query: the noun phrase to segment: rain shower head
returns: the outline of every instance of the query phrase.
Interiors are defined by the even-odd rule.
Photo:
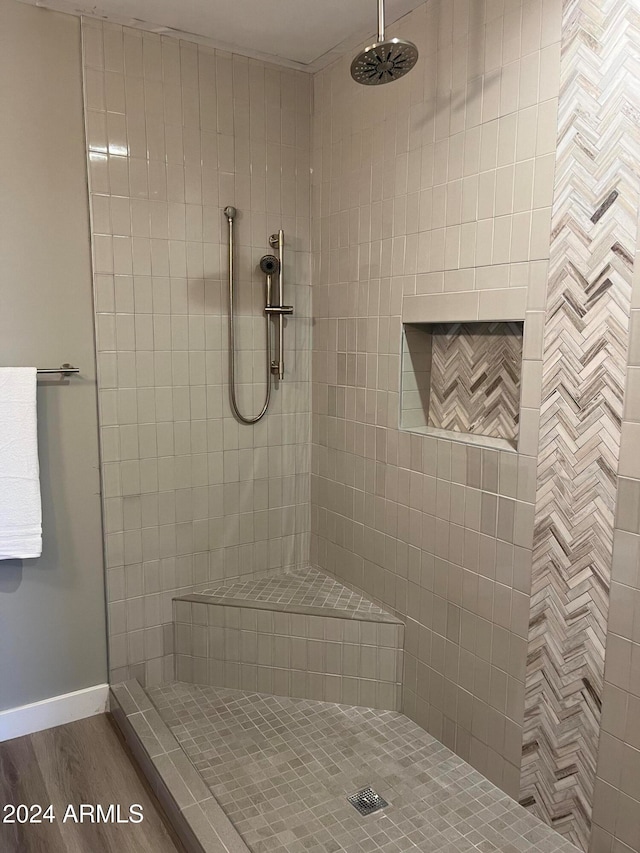
[[[378,85],[394,81],[408,73],[416,64],[418,57],[418,50],[415,44],[407,40],[396,38],[385,40],[384,31],[384,0],[378,0],[378,39],[355,57],[351,64],[351,76],[357,82],[364,85]]]
[[[356,82],[366,85],[380,85],[400,78],[410,71],[414,66],[418,58],[418,50],[414,44],[406,40],[396,38],[385,41],[376,42],[368,47],[354,59],[351,65],[351,75]]]

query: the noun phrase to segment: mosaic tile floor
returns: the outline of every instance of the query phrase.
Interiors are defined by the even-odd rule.
[[[148,694],[253,853],[272,851],[283,853],[405,853],[412,850],[434,853],[576,853],[576,848],[534,818],[458,757],[402,714],[180,683],[149,689]],[[345,797],[370,785],[391,804],[384,810],[362,818]]]
[[[389,617],[385,611],[359,594],[349,589],[325,574],[311,567],[264,578],[235,582],[208,589],[201,593],[225,601],[229,599],[269,603],[292,612],[295,606],[332,609],[352,612],[369,616],[375,615]]]

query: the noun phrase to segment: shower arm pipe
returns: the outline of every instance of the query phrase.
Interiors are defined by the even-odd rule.
[[[383,42],[385,38],[385,21],[384,0],[378,0],[378,42]]]
[[[237,401],[235,378],[235,324],[234,291],[234,219],[236,212],[233,207],[226,207],[224,211],[228,224],[229,235],[228,246],[228,253],[229,285],[228,289],[229,307],[229,381],[230,401],[233,414],[241,423],[249,425],[255,424],[263,418],[269,407],[272,385],[270,356],[271,350],[271,325],[268,313],[266,317],[266,392],[264,404],[257,416],[247,417],[240,412]],[[271,301],[271,276],[267,277],[267,306]]]

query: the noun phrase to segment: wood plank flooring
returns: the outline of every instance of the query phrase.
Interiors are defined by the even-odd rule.
[[[142,776],[109,716],[100,715],[0,744],[0,852],[5,853],[172,853],[184,851],[169,826],[153,793]],[[143,806],[144,820],[136,824],[62,822],[67,806],[72,803],[77,814],[79,803],[101,804],[105,810],[111,804],[119,804],[121,817],[128,817],[130,804],[137,803]],[[56,821],[37,824],[2,823],[5,804],[53,805]]]

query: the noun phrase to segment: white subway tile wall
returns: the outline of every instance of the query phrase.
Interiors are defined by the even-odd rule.
[[[519,789],[541,376],[542,330],[546,294],[556,138],[562,0],[491,0],[487,2],[432,0],[404,18],[391,32],[417,42],[421,57],[414,71],[392,86],[365,88],[349,81],[348,56],[315,76],[312,143],[313,339],[312,562],[405,618],[404,711],[515,797]],[[423,322],[525,318],[525,328],[518,454],[399,431],[403,299],[418,299],[438,294],[437,316],[421,316],[429,299],[411,304],[405,319]]]
[[[86,125],[91,202],[111,667],[112,681],[135,677],[150,685],[171,678],[173,670],[172,596],[211,587],[212,581],[309,564],[310,366],[310,76],[168,37],[83,18]],[[237,424],[228,404],[227,273],[227,233],[222,207],[237,206],[238,377],[240,406],[247,413],[258,412],[264,395],[265,359],[264,278],[256,267],[272,233],[283,227],[287,243],[286,298],[296,310],[286,325],[286,378],[272,396],[270,415],[255,427]]]

